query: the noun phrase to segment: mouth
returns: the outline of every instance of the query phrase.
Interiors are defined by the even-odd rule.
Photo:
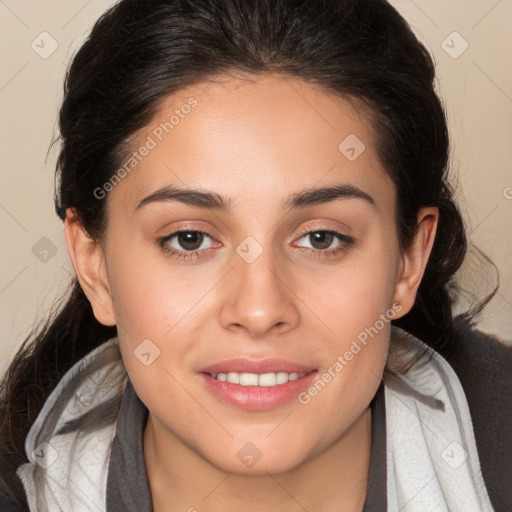
[[[214,376],[236,374],[242,375],[245,374],[254,374],[258,375],[267,374],[284,374],[293,375],[291,380],[295,379],[294,373],[300,376],[316,369],[312,366],[309,366],[289,360],[281,358],[266,358],[254,359],[246,357],[239,357],[217,362],[202,368],[198,371]]]
[[[318,373],[317,369],[306,372],[268,372],[264,373],[232,372],[202,372],[198,373],[204,387],[210,395],[224,405],[251,411],[260,411],[278,408],[297,400],[301,392],[305,391],[312,384]]]
[[[302,378],[310,372],[301,372],[303,373],[279,371],[281,372],[255,373],[248,373],[230,372],[226,373],[222,372],[216,373],[212,373],[204,372],[213,379],[223,382],[245,386],[270,387],[284,385],[291,381],[295,381]]]

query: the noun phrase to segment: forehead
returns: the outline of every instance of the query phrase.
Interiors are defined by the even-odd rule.
[[[311,187],[343,182],[359,187],[380,198],[382,208],[393,207],[394,188],[377,157],[370,115],[361,103],[327,93],[317,86],[299,79],[270,74],[254,76],[236,77],[221,75],[211,81],[194,84],[164,98],[151,121],[132,140],[130,153],[124,163],[124,177],[111,193],[115,202],[121,202],[133,209],[144,196],[165,185],[200,188],[248,202],[269,203],[289,192]]]

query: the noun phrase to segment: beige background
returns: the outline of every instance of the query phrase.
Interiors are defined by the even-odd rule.
[[[112,2],[96,0],[49,0],[42,2],[23,0],[0,0],[0,46],[1,50],[0,85],[0,156],[1,160],[0,225],[2,244],[0,267],[0,374],[35,321],[43,320],[53,300],[65,291],[72,267],[65,247],[61,222],[53,211],[53,176],[57,149],[46,155],[51,140],[56,133],[57,115],[66,63],[86,36],[93,23]],[[512,136],[512,31],[512,2],[507,0],[395,0],[391,3],[403,14],[419,37],[434,55],[437,65],[440,92],[447,109],[453,146],[452,167],[459,172],[458,193],[471,238],[498,266],[502,283],[497,295],[485,310],[480,325],[483,330],[496,333],[506,340],[512,341]],[[494,278],[493,271],[472,263],[475,259],[472,255],[460,274],[464,287],[482,294],[489,290]],[[49,57],[43,53],[52,51],[52,43],[59,46]]]

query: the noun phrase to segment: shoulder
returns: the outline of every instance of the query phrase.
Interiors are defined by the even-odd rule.
[[[0,510],[3,512],[28,512],[28,508],[26,506],[22,506],[17,504],[13,501],[6,495],[0,493]]]
[[[455,318],[455,330],[454,334],[445,348],[440,350],[441,355],[446,359],[456,372],[463,386],[470,405],[492,406],[501,405],[504,413],[512,413],[510,401],[512,394],[512,348],[493,334],[485,333],[477,329],[468,317],[460,315]]]
[[[512,380],[510,374],[512,359],[512,347],[495,335],[483,332],[476,328],[473,322],[466,315],[459,315],[454,319],[455,329],[455,334],[453,340],[454,344],[458,349],[460,355],[467,361],[468,357],[477,355],[483,358],[481,367],[488,367],[492,364],[498,371],[503,372]]]
[[[469,318],[463,315],[455,317],[455,332],[449,343],[439,351],[456,373],[462,385],[469,407],[483,476],[491,499],[496,511],[509,510],[512,505],[512,441],[511,427],[512,423],[512,347],[494,335],[482,332],[475,327]]]

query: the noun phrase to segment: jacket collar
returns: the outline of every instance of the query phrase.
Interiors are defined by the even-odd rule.
[[[493,511],[481,473],[469,408],[462,386],[455,372],[442,356],[432,351],[421,341],[394,326],[391,335],[401,339],[401,348],[415,353],[430,353],[430,358],[426,358],[404,375],[384,374],[386,412],[387,480],[387,497],[389,510],[398,510],[408,506],[416,510],[466,510]],[[115,435],[117,415],[128,379],[121,357],[117,338],[113,338],[88,354],[67,372],[49,397],[27,436],[25,449],[29,462],[18,467],[18,474],[25,488],[31,512],[51,511],[105,511],[110,450]],[[392,365],[394,355],[391,351],[387,361]]]

